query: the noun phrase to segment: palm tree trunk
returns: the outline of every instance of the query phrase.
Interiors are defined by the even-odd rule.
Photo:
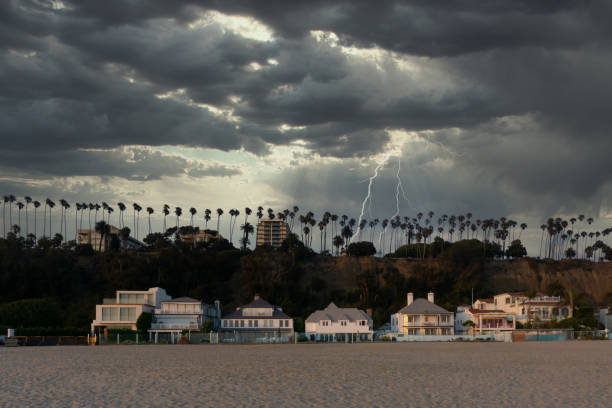
[[[150,214],[149,212],[148,219],[149,235],[151,234],[151,225]]]

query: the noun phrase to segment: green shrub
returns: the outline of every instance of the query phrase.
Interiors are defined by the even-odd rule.
[[[151,328],[152,320],[152,314],[148,312],[145,312],[141,313],[136,322],[136,324],[138,331],[144,333]]]
[[[63,312],[58,301],[48,298],[40,298],[36,299],[25,299],[7,303],[0,305],[0,324],[16,328],[19,327],[56,327],[61,326]]]

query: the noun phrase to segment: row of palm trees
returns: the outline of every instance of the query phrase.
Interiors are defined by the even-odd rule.
[[[442,214],[437,218],[432,210],[427,213],[418,212],[414,217],[397,215],[391,218],[366,220],[362,218],[359,223],[345,214],[340,215],[325,211],[318,221],[312,211],[301,213],[298,206],[276,212],[271,208],[265,209],[259,206],[255,214],[258,222],[265,216],[271,219],[280,219],[286,222],[291,232],[297,235],[305,246],[312,249],[315,232],[319,230],[319,249],[321,253],[340,253],[341,248],[347,247],[353,240],[377,243],[378,254],[382,256],[394,252],[404,245],[423,244],[423,257],[425,253],[425,245],[436,239],[449,242],[465,239],[478,239],[483,242],[497,242],[505,252],[506,244],[520,238],[527,225],[504,217],[497,219],[475,219],[472,213],[457,215]],[[581,256],[587,258],[595,257],[598,250],[600,255],[606,245],[597,238],[609,235],[612,229],[590,232],[574,230],[575,222],[593,224],[593,219],[580,215],[567,221],[560,218],[550,218],[542,227],[542,236],[540,248],[540,257],[558,259],[564,256]],[[99,212],[101,211],[101,220],[110,225],[115,208],[107,203],[78,203],[74,204],[75,240],[78,241],[78,230],[82,228],[85,212],[89,231],[98,223]],[[18,224],[21,231],[21,211],[25,210],[25,236],[30,234],[28,209],[31,205],[34,210],[34,236],[37,236],[37,212],[42,203],[26,195],[21,202],[13,195],[6,195],[3,202],[4,237],[6,237],[7,204],[9,225],[13,225],[13,206],[18,211]],[[249,238],[256,228],[248,221],[253,211],[246,206],[243,213],[245,218],[240,218],[241,210],[229,209],[228,241],[234,244],[236,225],[240,224],[241,235],[238,242],[245,250],[251,242]],[[161,209],[163,220],[163,232],[167,231],[167,218],[172,212],[175,217],[176,231],[180,229],[183,212],[181,207],[164,204]],[[60,199],[60,232],[66,243],[68,239],[67,222],[71,205],[64,199]],[[43,236],[47,236],[47,220],[48,216],[48,237],[52,236],[51,215],[56,203],[48,198],[44,201],[43,216]],[[144,207],[132,202],[133,226],[131,231],[136,239],[140,239],[140,214]],[[128,207],[124,202],[117,202],[116,207],[119,211],[117,221],[121,230],[126,228],[124,214]],[[221,220],[225,213],[221,207],[213,211],[216,215],[216,231],[221,228]],[[207,208],[202,212],[206,231],[214,213]],[[153,233],[151,217],[155,212],[154,207],[146,207],[148,218],[148,234]],[[191,206],[189,225],[193,228],[199,211]],[[568,252],[570,246],[575,253]],[[548,238],[543,240],[547,231]]]
[[[540,257],[544,257],[553,259],[581,257],[587,259],[593,258],[594,261],[598,254],[600,259],[607,246],[599,237],[605,238],[612,232],[612,228],[607,228],[601,231],[593,231],[579,230],[586,225],[590,225],[594,222],[593,218],[581,214],[568,220],[560,218],[550,218],[540,226],[542,233],[540,244]]]

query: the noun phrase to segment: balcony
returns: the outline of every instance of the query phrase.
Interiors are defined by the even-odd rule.
[[[196,323],[182,324],[172,324],[156,323],[152,323],[151,325],[151,329],[158,330],[199,330],[200,326]]]

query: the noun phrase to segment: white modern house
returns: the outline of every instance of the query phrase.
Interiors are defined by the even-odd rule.
[[[219,340],[223,342],[257,342],[261,343],[274,342],[289,342],[293,341],[294,330],[293,327],[293,319],[283,312],[282,308],[271,304],[257,295],[255,295],[253,301],[241,307],[237,307],[235,311],[225,316],[221,320],[221,326],[219,330]]]
[[[433,292],[428,292],[428,299],[420,298],[414,299],[413,293],[407,293],[407,305],[391,316],[391,331],[400,337],[411,336],[452,336],[454,333],[454,314],[435,304]]]
[[[200,300],[195,299],[188,297],[181,297],[173,299],[165,300],[161,302],[161,307],[154,310],[151,327],[149,330],[149,339],[158,342],[160,336],[174,344],[174,339],[179,337],[184,330],[193,331],[200,331],[204,323],[208,321],[212,322],[214,331],[218,328],[221,317],[220,303],[218,300],[214,302],[214,306],[209,305]]]
[[[92,333],[99,329],[119,329],[123,328],[136,330],[136,321],[143,312],[153,313],[154,310],[160,308],[162,302],[171,299],[162,288],[156,287],[143,291],[125,291],[127,290],[116,291],[115,298],[104,298],[102,304],[96,305],[96,316],[91,325]]]
[[[368,341],[373,340],[373,321],[371,317],[363,311],[356,308],[340,308],[332,302],[325,309],[315,311],[306,319],[305,326],[306,337],[313,341],[345,342]]]

